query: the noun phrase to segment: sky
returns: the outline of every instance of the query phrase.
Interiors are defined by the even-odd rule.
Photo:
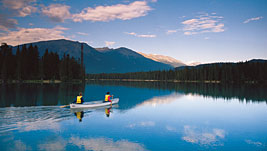
[[[135,51],[150,54],[157,54],[169,56],[188,64],[194,62],[206,63],[219,62],[235,62],[244,61],[252,59],[267,59],[267,0],[44,0],[0,0],[0,41],[14,46],[20,44],[47,40],[62,39],[84,42],[93,47],[107,47],[111,48],[126,47]]]

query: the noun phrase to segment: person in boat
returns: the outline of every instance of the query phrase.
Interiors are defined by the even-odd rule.
[[[104,103],[109,102],[113,103],[112,102],[111,98],[112,96],[110,94],[110,92],[107,92],[105,96],[105,100],[103,101]]]
[[[77,96],[76,101],[72,102],[78,104],[83,104],[84,100],[83,101],[82,91],[81,93],[80,91],[79,96]]]
[[[82,119],[84,115],[84,112],[82,111],[80,112],[75,112],[75,116],[79,119],[79,122],[82,122]]]
[[[105,108],[105,113],[108,118],[110,116],[111,108],[113,107],[108,107],[110,108]]]

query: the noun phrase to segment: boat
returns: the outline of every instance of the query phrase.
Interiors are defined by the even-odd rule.
[[[105,106],[111,105],[111,102],[103,102],[101,99],[101,101],[85,102],[82,104],[71,103],[70,106],[70,108],[93,108]],[[112,100],[112,104],[117,104],[119,102],[119,98],[113,98],[115,99],[110,99]]]

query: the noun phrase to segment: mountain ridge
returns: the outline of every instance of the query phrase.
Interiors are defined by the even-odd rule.
[[[146,71],[161,70],[165,70],[172,69],[172,66],[149,59],[126,47],[121,47],[116,49],[112,49],[106,48],[101,51],[94,48],[90,46],[86,43],[81,43],[77,41],[61,39],[56,40],[42,41],[30,43],[25,44],[28,48],[30,44],[38,46],[39,54],[42,57],[46,49],[50,52],[57,52],[61,58],[64,54],[68,54],[71,56],[75,57],[76,59],[80,58],[81,50],[81,44],[83,44],[84,52],[84,62],[86,69],[86,73],[120,73],[133,72]],[[16,51],[18,46],[20,46],[20,50],[24,44],[19,45],[12,47],[13,53]]]
[[[185,66],[187,65],[181,61],[176,59],[169,56],[154,54],[146,54],[141,52],[137,52],[147,58],[151,59],[155,61],[163,63],[168,64],[174,67]]]

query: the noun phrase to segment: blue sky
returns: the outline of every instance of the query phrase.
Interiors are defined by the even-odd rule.
[[[133,0],[49,0],[45,1],[37,0],[0,0],[0,42],[5,42],[12,45],[45,40],[59,39],[63,38],[78,41],[85,42],[94,47],[103,47],[107,46],[113,48],[126,47],[139,52],[165,55],[173,57],[186,63],[197,62],[205,63],[214,62],[232,62],[245,61],[254,58],[258,58],[267,59],[267,0],[141,0],[137,1]]]

